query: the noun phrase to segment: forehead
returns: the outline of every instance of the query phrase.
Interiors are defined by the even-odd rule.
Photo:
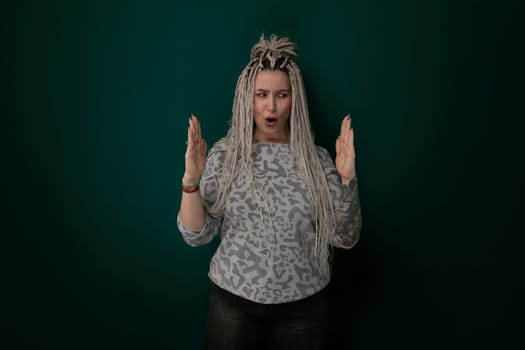
[[[280,89],[290,89],[290,85],[288,76],[285,72],[278,70],[274,70],[270,71],[261,71],[257,73],[255,80],[255,89],[279,90]]]

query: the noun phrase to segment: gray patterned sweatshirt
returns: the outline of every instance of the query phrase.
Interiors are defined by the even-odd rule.
[[[266,304],[275,304],[298,300],[316,293],[328,284],[331,276],[322,273],[317,261],[313,256],[315,245],[315,213],[307,188],[294,167],[290,144],[253,144],[255,178],[268,203],[264,208],[258,204],[245,177],[241,174],[234,180],[223,214],[217,218],[208,213],[203,227],[199,232],[185,227],[178,216],[177,224],[185,242],[192,246],[199,246],[207,243],[220,233],[221,242],[210,263],[209,277],[218,286],[236,295],[255,302]],[[317,147],[318,155],[325,172],[333,202],[333,207],[336,219],[335,231],[331,239],[331,246],[349,249],[358,241],[361,227],[361,214],[356,176],[348,185],[343,185],[329,154],[324,148]],[[217,193],[218,175],[224,164],[226,152],[226,145],[218,143],[210,150],[200,184],[200,193],[207,206],[215,202]],[[270,210],[271,221],[262,219],[261,211]],[[272,224],[275,237],[270,239],[267,226]]]

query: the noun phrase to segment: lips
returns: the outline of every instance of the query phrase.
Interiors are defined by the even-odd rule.
[[[268,117],[265,117],[265,125],[268,126],[274,126],[276,125],[278,120],[277,119],[276,117],[271,117],[272,116]]]

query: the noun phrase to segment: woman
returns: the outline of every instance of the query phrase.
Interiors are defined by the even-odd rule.
[[[263,35],[252,49],[250,61],[239,77],[235,93],[231,126],[227,135],[213,146],[206,159],[207,146],[201,135],[201,125],[194,115],[189,122],[183,189],[178,225],[185,241],[192,246],[204,245],[220,234],[221,242],[211,261],[209,275],[212,282],[205,346],[210,349],[323,349],[326,320],[325,288],[330,279],[330,247],[351,248],[359,239],[361,220],[355,165],[355,157],[350,116],[342,120],[340,134],[336,141],[336,166],[325,149],[315,146],[311,130],[302,76],[296,63],[297,47],[287,38],[273,35],[266,40]]]

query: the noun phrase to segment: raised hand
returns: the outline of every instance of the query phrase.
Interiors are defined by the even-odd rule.
[[[205,167],[207,147],[207,142],[203,139],[202,140],[200,123],[196,116],[192,115],[189,121],[187,140],[187,147],[185,155],[185,171],[183,179],[183,184],[189,186],[198,184],[201,175]]]
[[[351,127],[351,119],[349,114],[342,119],[340,134],[336,141],[336,157],[335,162],[337,171],[341,177],[343,183],[347,185],[356,174],[355,163],[354,134],[353,130]]]

